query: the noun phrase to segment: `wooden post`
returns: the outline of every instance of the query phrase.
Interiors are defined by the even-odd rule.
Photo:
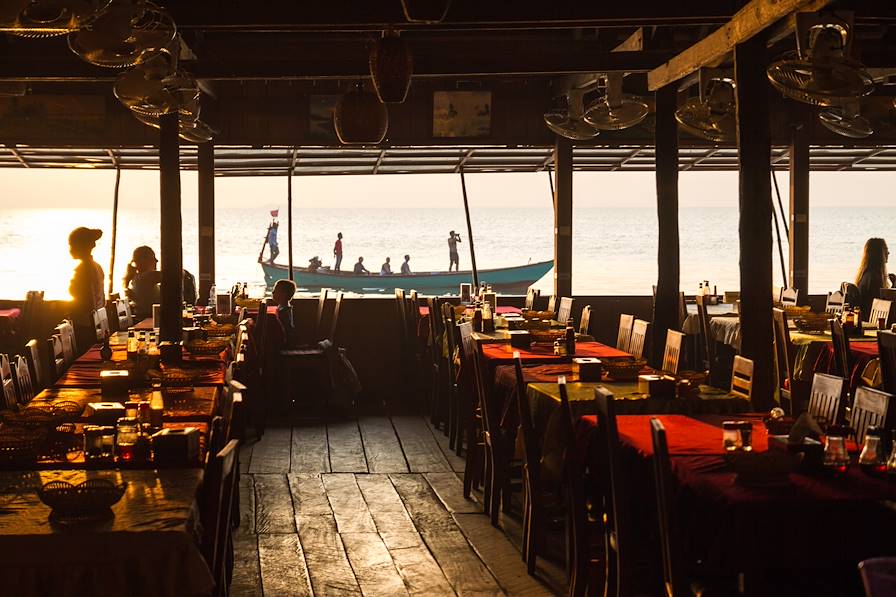
[[[288,240],[288,280],[294,280],[293,241],[293,220],[292,216],[293,212],[292,187],[293,167],[290,167],[287,177],[288,187],[287,189],[288,193],[287,199],[288,203],[287,208]],[[293,154],[295,156],[295,148]]]
[[[215,283],[215,183],[214,146],[213,142],[198,144],[198,256],[199,260],[198,281],[198,303],[204,305],[208,303],[211,286]]]
[[[675,114],[677,106],[677,84],[670,84],[656,91],[656,125],[655,129],[657,210],[658,222],[658,276],[654,306],[651,345],[651,365],[661,367],[667,331],[671,329],[677,330],[680,326],[679,301],[680,270],[678,174],[678,130]]]
[[[790,190],[789,263],[789,284],[799,292],[799,304],[803,305],[808,304],[809,221],[809,144],[807,127],[804,122],[799,122],[792,132],[790,148]]]
[[[741,355],[754,361],[753,392],[753,407],[758,410],[766,410],[773,406],[774,361],[771,288],[772,284],[772,208],[770,164],[771,152],[768,89],[766,77],[767,59],[765,35],[760,34],[734,47],[737,102],[737,139],[739,155],[739,204],[740,274],[741,306],[740,311]]]
[[[179,130],[178,113],[174,112],[160,116],[160,139],[159,152],[160,186],[161,317],[159,337],[161,341],[182,342],[182,236],[181,191],[179,172]]]
[[[554,154],[554,170],[555,174],[554,197],[554,275],[553,294],[558,297],[571,296],[572,243],[573,159],[573,146],[570,140],[558,136],[555,141]]]

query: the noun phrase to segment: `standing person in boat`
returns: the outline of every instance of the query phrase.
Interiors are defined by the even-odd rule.
[[[386,257],[386,261],[382,264],[380,274],[382,276],[388,275],[392,275],[391,267],[390,262],[390,257]]]
[[[449,234],[448,244],[449,248],[449,257],[450,261],[449,266],[449,273],[452,267],[454,265],[455,271],[459,271],[459,256],[457,250],[457,243],[462,242],[459,234],[452,230],[451,230]]]
[[[401,270],[400,270],[402,275],[411,275],[411,272],[409,264],[410,256],[405,254],[404,261],[401,266]]]
[[[363,264],[363,255],[358,260],[358,262],[354,266],[354,274],[369,274],[370,273]]]
[[[93,312],[105,306],[104,281],[104,271],[93,259],[92,252],[98,239],[102,236],[102,230],[79,227],[72,231],[69,237],[70,255],[80,261],[75,270],[69,289],[72,299],[71,317],[75,330],[78,347],[88,347],[96,343],[96,333],[93,320]]]
[[[333,252],[335,259],[334,271],[338,272],[340,271],[343,254],[342,241],[343,236],[340,231],[337,235],[337,239],[334,245]]]
[[[280,252],[277,238],[278,234],[279,223],[275,220],[273,220],[269,227],[268,232],[267,240],[270,252],[269,263],[274,263],[274,261]],[[275,216],[276,210],[272,210],[271,214]]]
[[[152,305],[160,302],[161,272],[157,270],[158,260],[153,249],[147,246],[139,246],[133,251],[132,260],[128,265],[123,281],[126,289],[125,294],[134,304],[135,316],[141,319],[152,317]],[[195,277],[186,270],[182,270],[183,300],[189,304],[195,304],[197,297]]]

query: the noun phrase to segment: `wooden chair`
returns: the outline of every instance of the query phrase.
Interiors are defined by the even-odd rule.
[[[34,337],[40,330],[40,326],[44,308],[44,291],[38,291],[32,290],[27,292],[22,310],[21,333],[23,337]]]
[[[462,385],[458,397],[457,406],[455,410],[457,435],[454,448],[457,456],[462,456],[464,443],[466,440],[468,446],[472,445],[470,436],[475,436],[476,431],[481,425],[475,416],[476,410],[482,408],[480,402],[481,394],[480,381],[474,360],[477,352],[475,343],[472,337],[473,330],[472,323],[467,322],[457,325],[459,339],[458,350],[461,366]]]
[[[740,398],[751,401],[753,385],[752,387],[754,365],[753,361],[737,354],[734,358],[732,369],[732,376],[730,394],[736,398]]]
[[[875,325],[879,322],[879,319],[884,319],[887,327],[888,328],[890,321],[890,314],[892,301],[876,298],[872,302],[870,313],[867,321]]]
[[[668,329],[667,334],[663,358],[663,371],[674,375],[678,373],[681,348],[682,341],[684,338],[685,334],[674,330]]]
[[[631,340],[627,351],[636,358],[642,358],[644,351],[646,338],[649,326],[649,322],[640,319],[636,319],[633,324],[631,334]]]
[[[842,311],[844,300],[844,295],[840,290],[829,293],[826,300],[825,311],[827,313],[835,315],[840,314]]]
[[[344,297],[344,292],[338,292],[334,303],[334,307],[330,322],[327,338],[335,345],[337,345],[337,337],[338,327],[342,304]]]
[[[534,310],[535,306],[536,298],[539,296],[540,292],[535,289],[530,287],[527,291],[524,307],[527,310]]]
[[[233,440],[226,443],[224,448],[210,456],[203,482],[201,504],[201,514],[203,534],[201,543],[203,554],[211,570],[215,583],[213,597],[226,596],[228,592],[227,570],[228,548],[231,544],[231,535],[232,507],[234,496],[234,478],[240,441]]]
[[[442,337],[441,325],[442,321],[440,301],[438,297],[428,297],[426,301],[429,312],[428,324],[429,344],[427,354],[429,361],[427,365],[430,372],[430,423],[437,428],[443,427],[447,432],[447,407],[445,400],[444,386],[441,375],[445,371],[440,342]]]
[[[552,314],[556,313],[557,299],[556,295],[551,295],[549,298],[546,310]]]
[[[590,335],[590,321],[591,313],[592,309],[590,305],[585,305],[582,310],[578,332],[581,335]]]
[[[71,321],[67,320],[62,320],[64,321],[55,327],[55,332],[61,337],[66,367],[73,363],[77,355],[77,347],[75,338],[74,327]]]
[[[870,426],[887,427],[890,418],[889,413],[890,405],[893,395],[889,393],[862,386],[856,389],[851,411],[851,426],[855,430],[857,443],[862,446],[867,431]]]
[[[67,367],[67,361],[65,357],[64,344],[62,338],[59,334],[53,334],[47,341],[50,368],[47,380],[47,386],[51,385],[56,380],[64,373]]]
[[[105,307],[93,311],[93,323],[97,342],[101,342],[109,335],[110,331],[108,317]]]
[[[25,405],[32,400],[35,395],[34,385],[33,385],[28,364],[26,358],[20,355],[16,355],[13,360],[12,367],[15,380],[19,404]]]
[[[781,296],[781,302],[783,306],[796,306],[798,301],[799,291],[793,288],[787,288],[782,291]]]
[[[129,302],[126,300],[120,299],[114,302],[118,323],[118,331],[125,331],[134,324]]]
[[[318,301],[318,305],[312,330],[311,341],[315,342],[321,339],[320,335],[323,330],[323,322],[328,296],[328,288],[321,288]]]
[[[560,300],[558,310],[554,319],[559,322],[565,324],[570,319],[574,300],[573,298],[563,297]]]
[[[455,449],[459,434],[457,426],[458,417],[457,412],[459,407],[458,403],[460,399],[459,395],[462,390],[458,382],[458,372],[455,358],[458,353],[458,346],[460,342],[460,338],[456,323],[454,306],[446,300],[441,307],[444,330],[445,341],[447,349],[446,370],[446,394],[447,416],[447,430],[450,449]]]
[[[896,394],[896,333],[888,331],[879,331],[877,337],[880,362],[880,366],[883,390],[892,394]]]
[[[851,375],[853,362],[849,339],[845,332],[838,318],[829,319],[829,323],[832,336],[832,342],[835,361],[834,372],[844,378],[849,379]]]
[[[727,373],[721,369],[721,364],[717,349],[717,344],[710,323],[710,319],[706,308],[705,297],[701,295],[695,296],[698,315],[699,331],[700,340],[703,356],[702,365],[704,370],[708,371],[708,384],[718,387],[726,387],[730,385],[727,377]]]
[[[8,409],[15,409],[19,402],[19,399],[15,385],[10,362],[7,354],[0,354],[0,388],[2,388],[2,392],[4,403],[4,407]]]
[[[773,308],[774,341],[776,356],[778,386],[782,404],[786,401],[792,415],[799,407],[794,408],[793,398],[795,385],[793,374],[795,354],[795,349],[791,341],[786,312],[782,309]]]
[[[38,340],[32,339],[25,344],[26,352],[25,356],[29,367],[33,387],[36,393],[48,386],[48,382],[46,375],[46,366],[41,357]]]
[[[621,314],[620,317],[616,345],[616,349],[629,352],[629,348],[634,320],[634,316],[629,314]]]
[[[809,404],[808,412],[822,424],[832,425],[838,423],[841,401],[845,387],[845,380],[840,377],[818,373],[814,373]]]

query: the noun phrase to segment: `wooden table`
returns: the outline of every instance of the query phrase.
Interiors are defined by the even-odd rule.
[[[214,580],[199,550],[196,497],[203,473],[197,468],[159,471],[121,471],[100,473],[83,471],[0,472],[0,583],[0,595],[95,595],[173,596],[209,594]],[[50,509],[39,500],[35,490],[46,481],[59,480],[77,483],[91,477],[101,477],[128,484],[125,494],[113,508],[114,518],[90,523],[60,524],[50,519]]]
[[[492,367],[504,364],[513,364],[513,352],[518,352],[524,364],[553,363],[571,362],[574,357],[594,357],[604,359],[632,358],[631,354],[597,342],[578,342],[575,356],[567,355],[560,356],[554,355],[552,346],[545,344],[534,344],[529,348],[513,348],[509,345],[489,344],[482,346],[482,354],[488,364]]]
[[[183,391],[162,391],[165,407],[162,420],[170,422],[197,422],[210,423],[212,418],[217,412],[221,388],[217,386],[195,386]],[[36,406],[47,406],[60,402],[74,402],[85,408],[90,402],[104,402],[109,400],[103,397],[99,388],[48,388],[39,393],[29,405]],[[144,389],[130,392],[128,398],[135,400],[150,400],[152,390]],[[91,422],[82,415],[80,422]]]

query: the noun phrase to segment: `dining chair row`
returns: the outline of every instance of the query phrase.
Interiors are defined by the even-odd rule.
[[[620,318],[616,344],[616,348],[631,354],[636,358],[642,358],[644,352],[646,339],[649,326],[649,322],[639,319],[635,319],[634,315],[626,314],[621,314]]]

